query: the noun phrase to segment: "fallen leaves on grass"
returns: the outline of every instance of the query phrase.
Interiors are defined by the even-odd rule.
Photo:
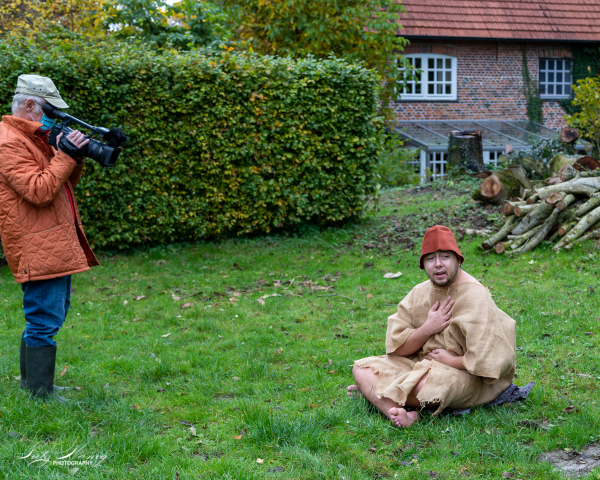
[[[172,299],[175,301],[178,301],[182,298],[178,296],[173,293],[172,295]]]
[[[148,297],[144,295],[139,295],[141,296],[136,296],[135,299],[137,301],[144,300],[142,299],[147,299]]]
[[[261,464],[265,463],[264,462],[264,460],[260,458],[257,458],[256,463]]]
[[[59,373],[60,378],[61,377],[65,375],[67,371],[67,366],[65,365]]]
[[[573,405],[571,405],[567,407],[562,411],[565,413],[572,413],[576,412],[579,413],[579,410]]]
[[[276,466],[271,468],[266,472],[271,473],[275,473],[284,471],[283,467],[279,466]]]
[[[184,309],[187,308],[191,307],[192,305],[191,301],[186,303],[182,304],[180,308]]]
[[[283,349],[281,346],[279,349],[278,349],[274,352],[276,355],[280,355],[282,353]]]
[[[197,432],[195,427],[194,426],[190,426],[189,430],[191,435],[193,436],[197,436]]]
[[[258,301],[257,302],[262,305],[265,305],[265,303],[264,299],[260,298],[256,300]]]
[[[170,331],[169,333],[162,335],[160,336],[164,338],[171,336],[169,335],[171,335]]]
[[[242,435],[235,435],[231,437],[236,440],[240,440],[242,439]]]

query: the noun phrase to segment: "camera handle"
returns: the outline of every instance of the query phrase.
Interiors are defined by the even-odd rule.
[[[67,126],[71,123],[75,123],[79,125],[92,131],[93,133],[85,137],[86,139],[91,138],[94,134],[98,134],[103,136],[110,132],[110,130],[106,128],[102,127],[96,127],[88,124],[76,118],[69,115],[54,107],[50,103],[46,103],[42,105],[42,109],[47,116],[52,119],[56,119],[57,118],[62,120],[64,125]]]

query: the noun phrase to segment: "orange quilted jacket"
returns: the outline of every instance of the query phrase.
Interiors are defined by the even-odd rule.
[[[11,116],[3,116],[0,125],[0,237],[8,264],[17,282],[22,283],[29,281],[49,279],[85,271],[91,266],[99,265],[84,235],[78,210],[72,193],[82,174],[83,165],[77,166],[74,160],[67,155],[49,146],[35,133],[41,124]]]

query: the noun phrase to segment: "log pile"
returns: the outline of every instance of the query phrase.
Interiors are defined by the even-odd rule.
[[[544,240],[557,241],[553,247],[555,251],[566,248],[591,238],[600,238],[600,170],[578,172],[569,166],[562,171],[558,181],[541,188],[524,189],[522,196],[507,199],[503,206],[503,212],[507,217],[504,226],[495,234],[482,243],[483,250],[494,250],[497,254],[519,255],[532,250]]]

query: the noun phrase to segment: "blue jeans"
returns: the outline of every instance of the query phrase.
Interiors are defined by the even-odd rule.
[[[26,344],[32,347],[55,346],[53,338],[58,332],[64,323],[70,306],[71,276],[66,276],[47,280],[31,281],[22,284],[24,313],[27,324],[23,337]]]

